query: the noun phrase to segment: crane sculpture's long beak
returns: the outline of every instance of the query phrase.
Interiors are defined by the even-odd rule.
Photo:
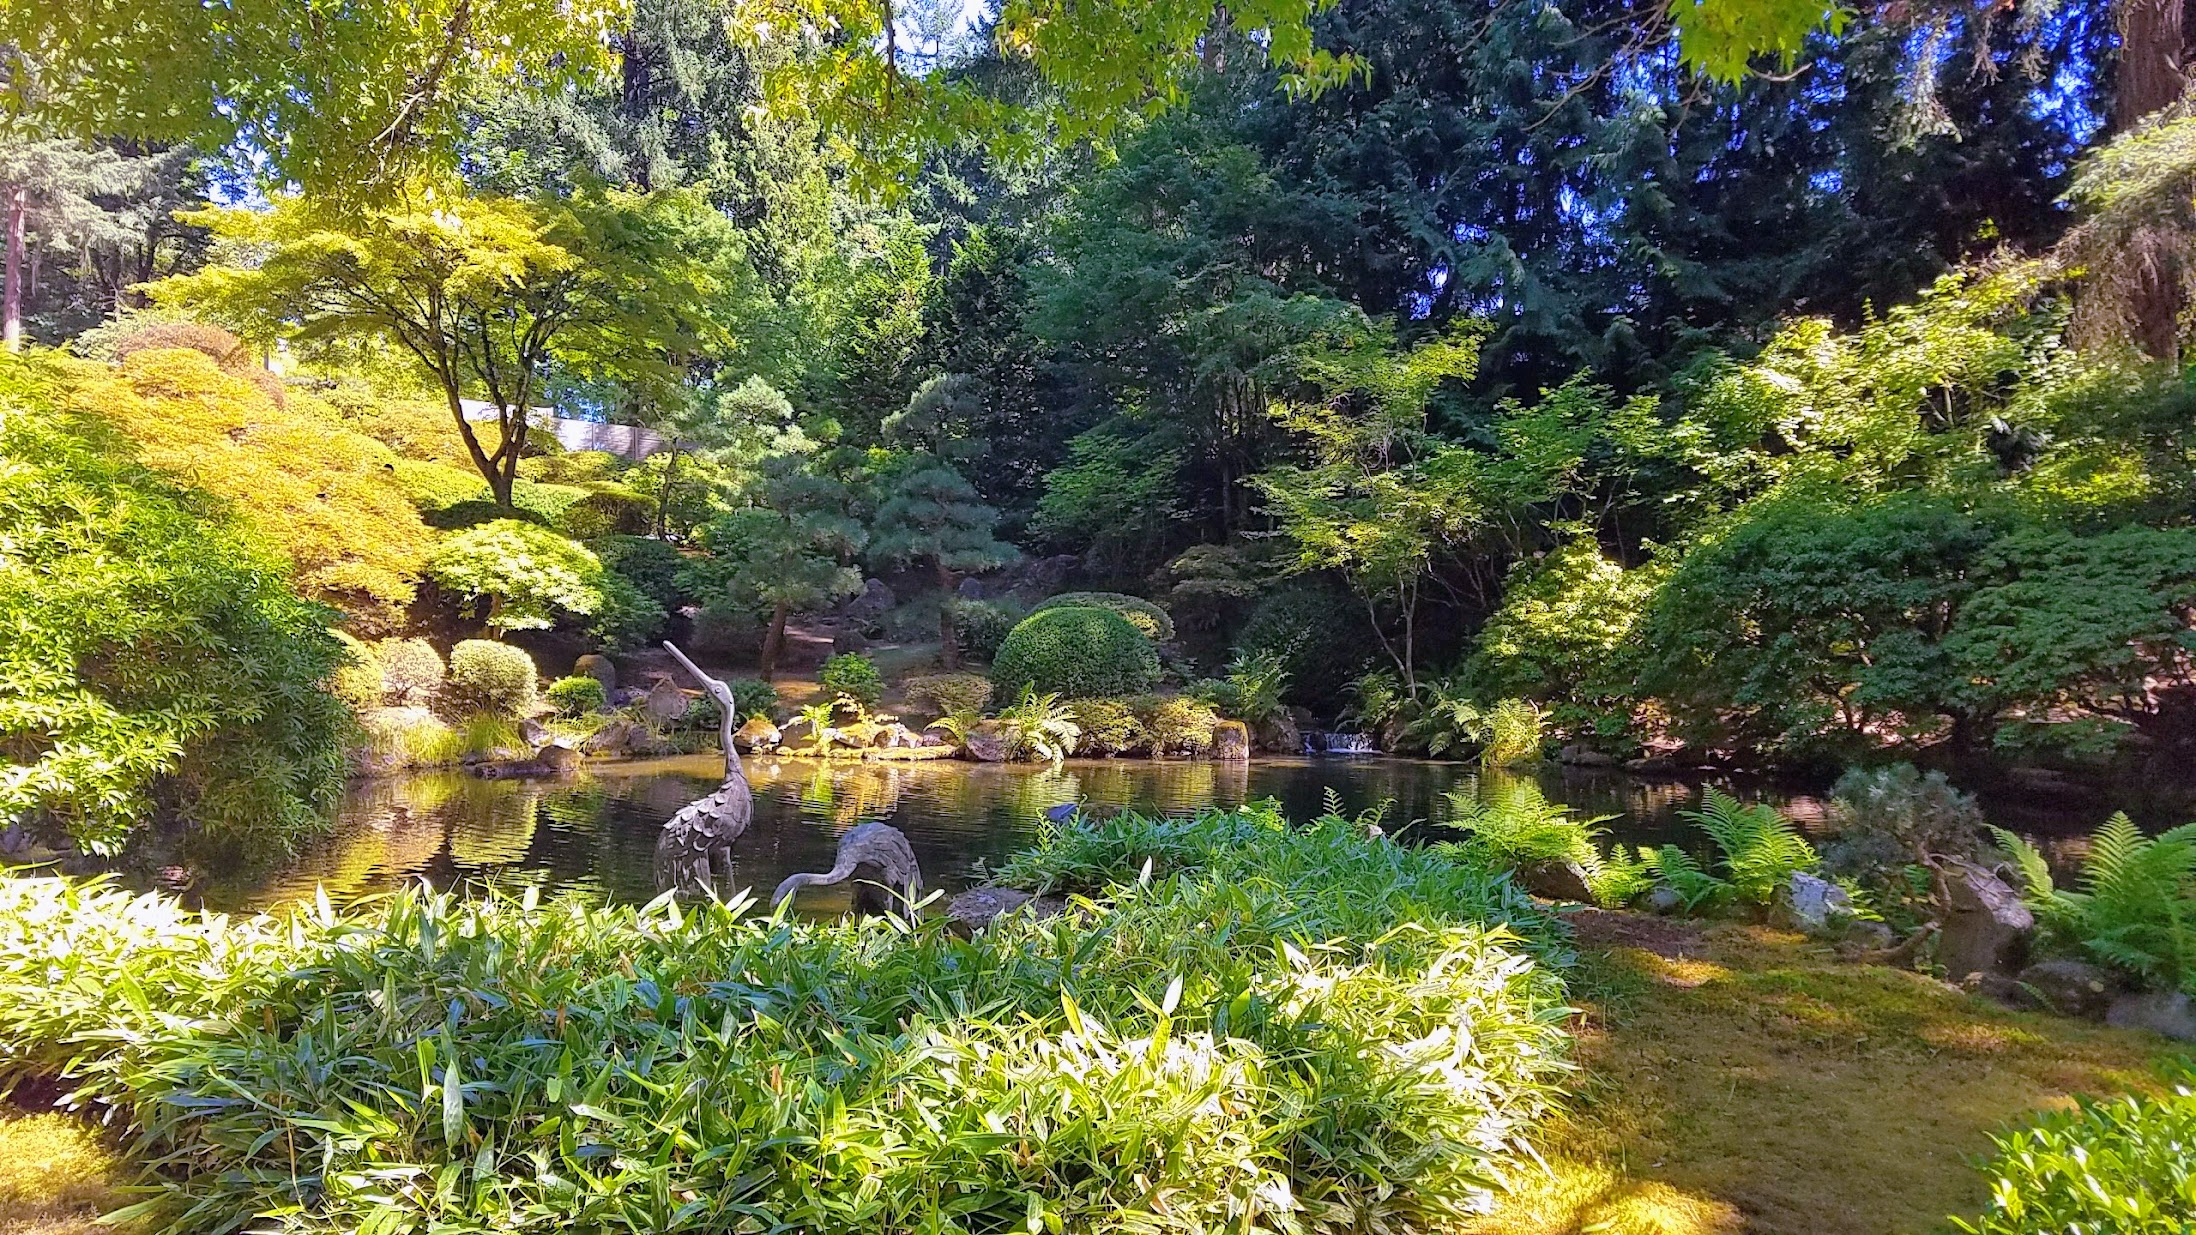
[[[717,681],[702,672],[677,646],[669,641],[663,641],[662,646],[671,653],[674,657],[704,690],[714,695]]]

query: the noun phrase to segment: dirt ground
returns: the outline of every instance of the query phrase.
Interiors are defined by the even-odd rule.
[[[1846,963],[1801,936],[1744,925],[1696,926],[1633,915],[1583,911],[1575,919],[1582,956],[1579,987],[1588,1002],[1579,1019],[1582,1073],[1573,1109],[1544,1139],[1547,1173],[1533,1172],[1474,1235],[1730,1235],[1899,1235],[1938,1231],[1949,1215],[1974,1213],[1987,1198],[1971,1160],[1990,1151],[1990,1134],[2036,1108],[2068,1104],[2074,1094],[2156,1088],[2155,1063],[2177,1053],[2166,1040],[2043,1014],[2009,1011],[1912,972]]]

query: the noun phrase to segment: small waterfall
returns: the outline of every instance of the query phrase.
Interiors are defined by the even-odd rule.
[[[1312,731],[1305,734],[1304,745],[1306,754],[1361,755],[1375,755],[1380,753],[1369,734]]]

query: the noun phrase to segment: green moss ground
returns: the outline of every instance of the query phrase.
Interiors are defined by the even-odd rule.
[[[1550,1171],[1516,1194],[1473,1235],[1717,1235],[1764,1232],[1816,1235],[1896,1235],[1936,1231],[1948,1214],[1975,1212],[1986,1198],[1970,1159],[1989,1150],[1989,1134],[2039,1107],[2066,1105],[2075,1093],[2155,1088],[2154,1064],[2176,1052],[2162,1039],[2048,1015],[2005,1010],[1914,973],[1838,961],[1828,949],[1795,935],[1749,926],[1694,927],[1625,915],[1587,913],[1577,918],[1582,948],[1581,1082],[1572,1112],[1544,1138]]]

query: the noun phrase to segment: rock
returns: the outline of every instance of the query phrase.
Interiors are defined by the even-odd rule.
[[[973,935],[1001,916],[1019,911],[1026,911],[1041,919],[1053,917],[1066,912],[1066,902],[1058,896],[1035,896],[1023,891],[986,885],[966,890],[953,897],[946,905],[947,917],[961,933]]]
[[[1556,755],[1557,762],[1569,766],[1595,768],[1615,768],[1619,762],[1616,757],[1593,748],[1583,743],[1570,743],[1561,748]]]
[[[2105,1015],[2106,1023],[2116,1027],[2146,1030],[2179,1041],[2196,1041],[2196,1005],[2185,992],[2173,991],[2154,991],[2124,994],[2111,1001]]]
[[[1004,729],[993,722],[983,722],[968,733],[964,746],[969,757],[980,762],[998,763],[1007,761],[1010,753],[1009,738]]]
[[[1548,899],[1592,904],[1594,899],[1586,872],[1577,863],[1566,860],[1547,860],[1518,867],[1515,873],[1516,883],[1532,894]]]
[[[2021,970],[2017,980],[2032,989],[2046,1007],[2063,1015],[2097,1019],[2104,1016],[2122,989],[2116,976],[2102,967],[2071,959],[2054,959],[2034,963]]]
[[[588,654],[578,657],[573,666],[573,676],[591,676],[603,685],[606,697],[614,695],[618,689],[618,675],[614,663],[606,656],[595,654]]]
[[[1829,929],[1835,919],[1852,917],[1853,911],[1849,895],[1834,883],[1807,872],[1794,872],[1778,896],[1775,915],[1781,923],[1810,934],[1819,934]]]
[[[920,745],[924,747],[936,747],[952,745],[952,739],[945,733],[939,729],[925,727],[920,736]]]
[[[1656,886],[1645,895],[1642,904],[1647,911],[1659,915],[1675,915],[1684,909],[1684,899],[1678,891],[1666,884]]]
[[[2034,924],[2033,915],[2007,883],[1992,871],[1965,859],[1947,858],[1943,869],[1949,893],[1949,903],[1938,942],[1936,959],[1950,979],[1958,983],[1974,972],[2010,974],[2020,969]]]
[[[1212,757],[1216,759],[1227,761],[1248,760],[1251,752],[1251,737],[1248,729],[1241,721],[1223,721],[1216,726],[1213,733]]]
[[[634,687],[624,687],[608,692],[608,704],[613,709],[623,709],[646,701],[648,692]]]
[[[521,739],[531,746],[538,748],[548,744],[552,741],[552,737],[545,725],[535,718],[527,718],[519,721],[518,730]]]
[[[866,580],[860,593],[847,601],[839,608],[838,614],[847,628],[865,632],[876,630],[884,615],[898,604],[897,597],[891,588],[880,580],[872,578]]]
[[[645,743],[647,735],[645,730],[628,722],[614,721],[599,729],[584,741],[581,748],[587,754],[613,756],[631,753],[634,747]]]
[[[499,759],[472,764],[469,770],[475,775],[484,779],[509,779],[554,777],[568,774],[577,768],[580,758],[579,750],[561,744],[551,743],[541,747],[530,757],[522,759]]]
[[[974,600],[983,598],[984,588],[982,582],[976,578],[971,576],[962,578],[956,586],[956,594],[957,598]]]
[[[757,714],[751,716],[734,735],[735,747],[745,751],[766,750],[780,745],[784,739],[782,731],[764,715]]]
[[[2017,980],[2003,973],[1976,971],[1966,974],[1959,984],[1959,988],[2007,1007],[2019,1009],[2033,1009],[2040,1006],[2040,1002],[2032,991]]]
[[[884,726],[874,744],[888,749],[917,748],[924,745],[923,736],[899,722],[894,722]]]
[[[1884,922],[1855,918],[1844,922],[1838,941],[1840,955],[1855,956],[1892,949],[1899,943],[1897,933]]]
[[[1043,812],[1044,817],[1050,822],[1058,826],[1067,826],[1074,820],[1081,808],[1078,803],[1068,802],[1054,805]]]
[[[582,756],[576,748],[561,742],[551,742],[538,747],[533,760],[554,775],[562,775],[576,770]]]
[[[1622,767],[1626,772],[1639,776],[1674,776],[1682,770],[1674,759],[1660,756],[1649,756],[1624,761]]]
[[[645,708],[648,715],[660,723],[669,723],[684,717],[691,705],[691,699],[668,678],[660,680],[650,689],[646,698]]]
[[[1265,751],[1289,754],[1299,753],[1303,750],[1304,740],[1301,729],[1293,716],[1284,713],[1259,724],[1254,738],[1258,748]]]

